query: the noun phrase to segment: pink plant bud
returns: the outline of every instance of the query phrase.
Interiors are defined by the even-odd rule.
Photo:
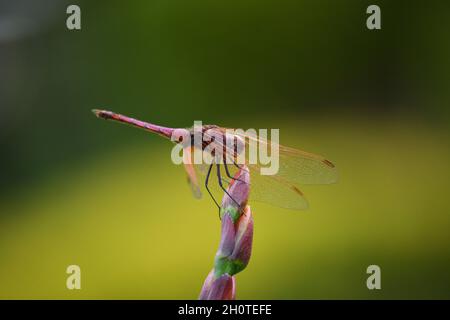
[[[211,271],[210,272],[205,280],[200,293],[199,300],[207,300],[211,289],[211,285],[213,280],[214,274],[214,269]]]
[[[236,235],[235,226],[232,219],[230,215],[226,214],[222,217],[222,223],[221,238],[217,254],[221,256],[226,257],[230,256],[233,252],[235,247],[235,237]]]
[[[199,299],[202,300],[235,300],[235,281],[234,277],[227,274],[225,274],[215,279],[214,273],[213,269],[208,275],[205,281],[200,294]]]
[[[227,190],[233,199],[231,199],[226,193],[223,197],[221,207],[223,212],[234,210],[238,211],[238,214],[241,214],[245,207],[247,203],[250,191],[250,176],[249,171],[247,167],[243,166],[236,174],[230,185]],[[237,217],[233,217],[233,221],[237,220]],[[230,212],[230,214],[234,214]]]
[[[242,268],[246,267],[250,259],[252,249],[253,229],[253,219],[250,208],[249,206],[246,206],[244,213],[240,217],[236,225],[237,229],[235,236],[235,240],[233,253],[228,259],[238,261],[242,264]]]
[[[221,211],[221,220],[222,224],[221,233],[221,239],[214,263],[214,268],[208,275],[203,285],[199,298],[201,300],[224,300],[235,299],[235,280],[234,275],[244,269],[247,265],[249,261],[252,249],[253,227],[253,219],[250,208],[247,204],[250,188],[250,175],[247,167],[243,166],[235,175],[227,189],[229,196],[226,192],[222,200]]]

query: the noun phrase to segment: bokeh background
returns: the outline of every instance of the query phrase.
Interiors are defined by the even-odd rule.
[[[141,1],[16,1],[0,1],[0,298],[54,298],[195,299],[211,267],[221,231],[216,209],[210,200],[197,201],[192,198],[182,169],[170,162],[171,143],[145,132],[96,119],[89,109],[104,108],[175,128],[191,126],[194,120],[239,128],[280,128],[281,143],[327,156],[337,164],[341,180],[336,185],[303,187],[311,205],[308,211],[296,212],[252,202],[255,223],[254,248],[249,267],[237,276],[237,299],[386,298],[450,298],[450,205],[449,201],[450,173],[449,123],[450,117],[450,13],[446,1],[284,0],[252,1],[163,0]],[[68,31],[65,24],[67,5],[74,2],[82,8],[82,31]],[[377,3],[382,9],[382,31],[369,31],[366,27],[366,6]],[[382,290],[369,291],[366,287],[366,268],[375,263],[382,269]],[[66,290],[66,267],[72,263],[81,266],[82,290]]]

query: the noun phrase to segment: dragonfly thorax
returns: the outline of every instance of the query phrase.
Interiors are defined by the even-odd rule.
[[[245,148],[245,144],[242,138],[215,125],[203,125],[200,131],[191,130],[191,146],[206,152],[210,153],[211,156],[218,156],[224,159],[227,157],[236,158]]]

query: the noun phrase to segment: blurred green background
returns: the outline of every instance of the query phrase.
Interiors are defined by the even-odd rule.
[[[171,127],[188,127],[196,120],[235,128],[280,128],[280,143],[324,155],[338,165],[340,180],[336,185],[303,187],[311,208],[300,213],[257,203],[251,203],[255,221],[254,247],[249,266],[237,276],[237,299],[382,298],[450,298],[450,205],[447,194],[450,187],[449,121],[450,117],[450,27],[449,6],[443,1],[376,1],[382,11],[382,30],[370,31],[366,28],[366,9],[373,1],[356,0],[240,1],[77,1],[82,13],[82,31],[68,31],[65,24],[67,1],[0,1],[0,298],[79,298],[196,299],[206,276],[212,267],[221,231],[216,209],[210,200],[197,201],[192,198],[182,169],[170,162],[171,144],[147,133],[96,119],[89,109],[104,108]],[[369,291],[366,287],[366,267],[374,263],[382,267],[382,290]],[[82,290],[67,291],[65,268],[72,263],[81,266]]]

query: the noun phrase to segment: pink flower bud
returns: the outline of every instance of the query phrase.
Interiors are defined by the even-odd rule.
[[[253,219],[250,208],[247,204],[250,188],[250,177],[248,169],[244,165],[236,174],[230,184],[223,198],[221,208],[221,220],[222,224],[220,244],[214,262],[214,268],[207,277],[203,285],[199,298],[201,300],[219,300],[235,299],[235,280],[234,275],[244,269],[247,265],[249,261],[252,249],[253,227]]]
[[[236,174],[230,185],[227,190],[230,195],[233,199],[232,199],[225,193],[221,203],[222,213],[229,211],[238,211],[238,214],[242,213],[247,203],[250,191],[250,175],[247,167],[243,166]],[[233,220],[237,220],[237,217],[233,216]]]
[[[235,247],[235,237],[236,235],[235,226],[230,215],[226,214],[222,218],[222,223],[221,238],[217,255],[221,256],[226,257],[230,256],[233,252]]]
[[[233,254],[228,258],[231,260],[235,260],[240,261],[242,269],[246,267],[249,261],[251,254],[252,249],[253,229],[253,219],[250,208],[249,206],[246,206],[244,213],[240,217],[236,225],[237,229],[235,236],[235,240]]]
[[[224,274],[217,278],[215,278],[213,269],[208,275],[205,281],[200,294],[199,300],[235,300],[235,278],[227,274]]]

